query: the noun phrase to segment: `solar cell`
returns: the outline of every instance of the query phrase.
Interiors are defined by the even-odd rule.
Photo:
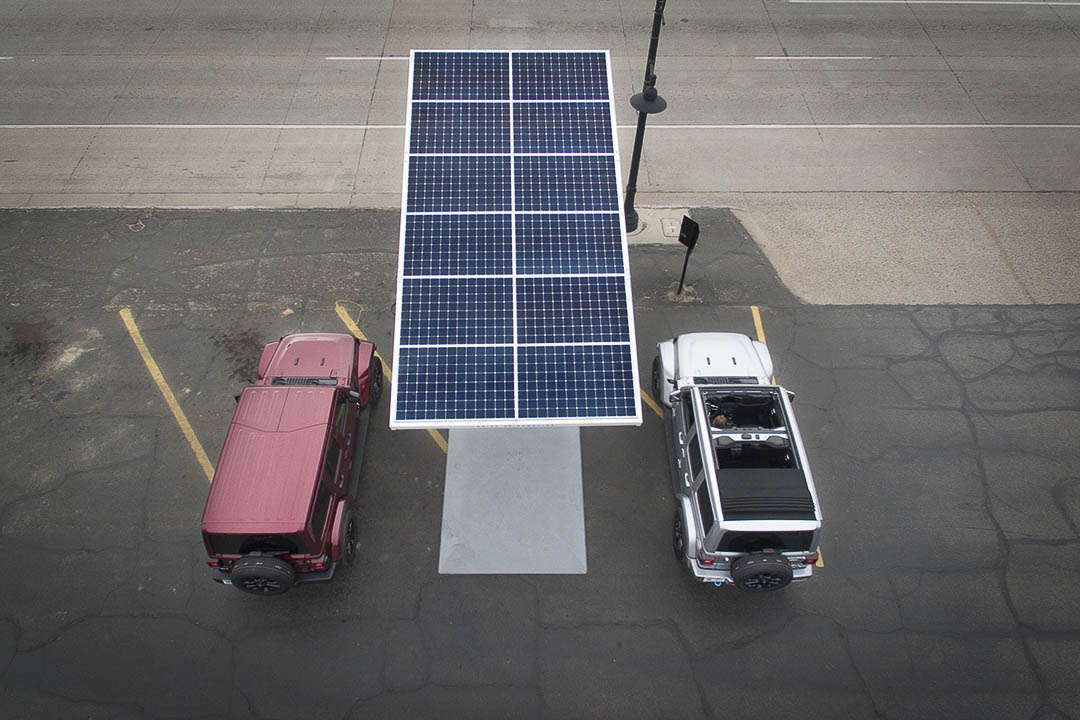
[[[479,425],[641,423],[634,335],[607,52],[551,51],[417,51],[412,56],[403,199],[391,426],[396,427],[435,427]]]

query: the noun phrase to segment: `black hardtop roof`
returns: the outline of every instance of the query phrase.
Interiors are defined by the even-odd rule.
[[[716,476],[724,520],[782,519],[787,520],[816,520],[814,502],[803,471],[798,468],[728,468],[717,471]]]

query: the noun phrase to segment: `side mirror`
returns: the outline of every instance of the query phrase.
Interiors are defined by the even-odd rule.
[[[791,391],[792,390],[787,390],[787,396],[789,400],[789,402],[794,402],[796,396],[795,392]]]
[[[349,394],[351,398],[358,401],[361,400],[361,396],[358,392],[350,390]]]

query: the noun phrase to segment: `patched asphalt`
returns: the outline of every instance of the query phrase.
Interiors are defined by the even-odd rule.
[[[385,211],[226,212],[0,211],[0,377],[3,426],[0,441],[0,718],[709,717],[1080,718],[1080,408],[1080,306],[810,306],[793,298],[735,216],[726,210],[694,210],[703,230],[682,297],[671,295],[683,262],[679,246],[634,246],[631,253],[642,386],[658,340],[686,330],[722,329],[756,334],[751,306],[758,306],[779,381],[797,393],[796,407],[825,515],[823,565],[809,581],[763,597],[693,583],[673,562],[670,540],[672,502],[661,420],[647,408],[642,427],[582,430],[588,574],[577,576],[440,576],[437,571],[445,455],[424,431],[389,432],[385,401],[374,418],[360,497],[361,547],[358,563],[328,584],[300,587],[277,599],[254,598],[211,582],[198,532],[207,480],[125,329],[118,312],[127,307],[212,462],[216,462],[238,389],[251,378],[261,345],[291,331],[347,331],[334,309],[340,304],[389,359],[392,347],[399,214]]]

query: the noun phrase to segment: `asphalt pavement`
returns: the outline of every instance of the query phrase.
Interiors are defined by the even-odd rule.
[[[671,500],[661,420],[648,411],[643,426],[581,430],[588,574],[569,576],[441,576],[437,570],[445,455],[425,432],[388,430],[386,404],[375,414],[360,494],[361,546],[359,563],[327,584],[299,587],[277,599],[254,598],[211,582],[197,528],[208,481],[126,331],[119,312],[127,307],[212,462],[216,461],[238,389],[251,378],[262,343],[298,330],[345,331],[338,306],[390,356],[398,214],[378,211],[207,212],[98,210],[0,212],[2,412],[0,511],[0,716],[7,718],[576,717],[1080,718],[1080,600],[1077,370],[1080,365],[1080,316],[1075,306],[811,306],[794,299],[732,211],[694,210],[703,230],[682,298],[671,293],[683,260],[678,245],[634,245],[631,256],[640,358],[650,359],[654,342],[678,332],[719,328],[756,334],[751,305],[758,307],[781,382],[793,390],[825,517],[822,560],[811,581],[762,597],[695,583],[674,563],[670,542]]]

